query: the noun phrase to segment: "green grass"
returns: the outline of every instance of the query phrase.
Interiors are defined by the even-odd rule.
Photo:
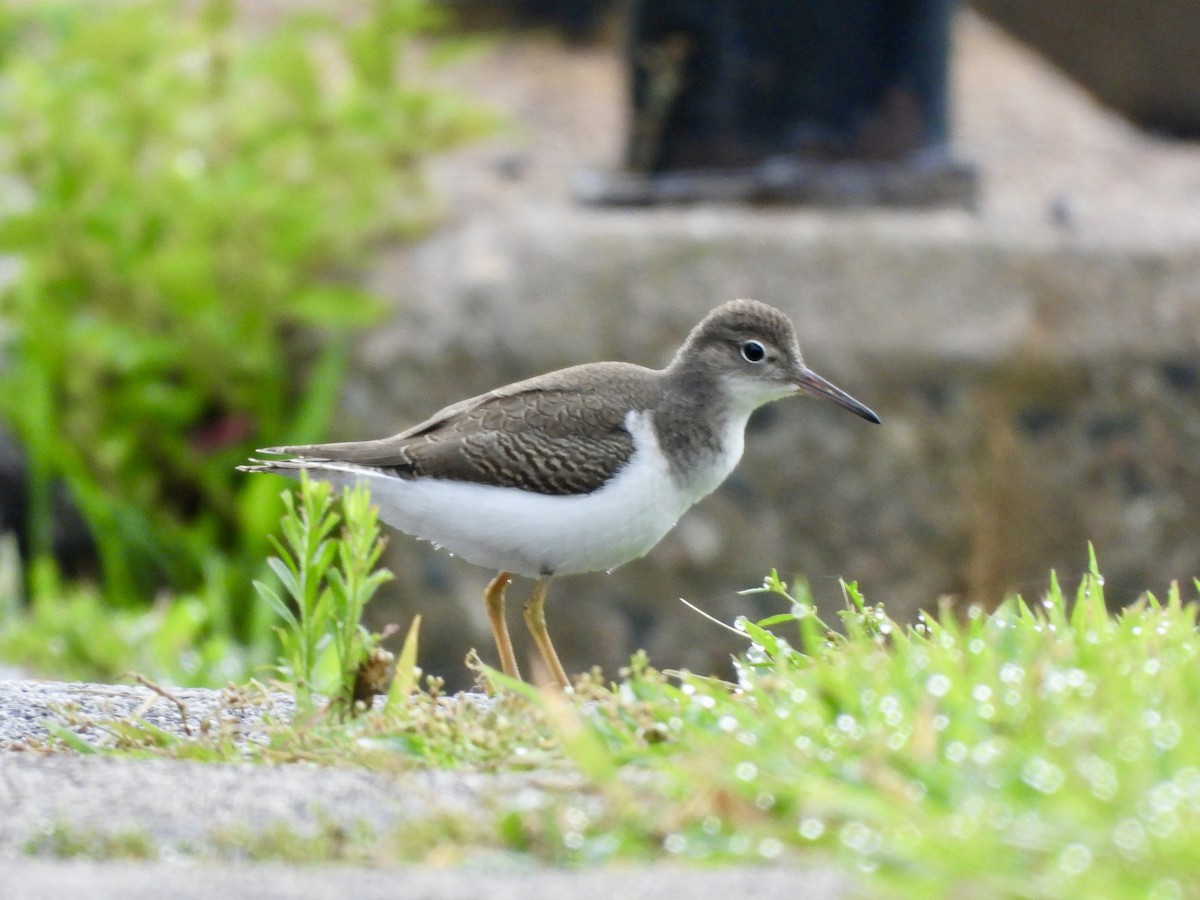
[[[1094,560],[1071,605],[1054,579],[1039,605],[1013,598],[991,616],[974,609],[962,620],[948,608],[908,629],[889,620],[881,607],[868,607],[849,584],[843,636],[826,629],[806,603],[772,576],[764,588],[791,608],[771,624],[796,628],[792,643],[745,620],[738,624],[753,642],[740,663],[740,685],[729,690],[687,678],[678,686],[643,677],[629,688],[648,705],[667,738],[638,755],[628,731],[605,734],[607,746],[629,754],[630,763],[656,771],[665,807],[689,805],[695,810],[664,839],[666,849],[687,857],[776,856],[810,847],[835,853],[860,872],[880,874],[880,883],[918,896],[964,890],[988,896],[1182,896],[1200,889],[1200,706],[1200,652],[1194,604],[1184,605],[1176,588],[1164,605],[1150,597],[1114,618],[1105,611],[1102,579]]]
[[[154,839],[143,831],[133,830],[111,833],[74,828],[61,822],[47,824],[38,834],[27,841],[24,848],[26,854],[32,856],[44,856],[63,859],[121,860],[148,860],[157,858],[158,854]]]

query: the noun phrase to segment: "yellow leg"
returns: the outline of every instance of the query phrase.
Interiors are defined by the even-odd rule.
[[[566,689],[570,683],[551,642],[547,629],[544,611],[544,605],[547,598],[550,576],[544,576],[535,582],[534,591],[524,609],[524,617],[528,628],[535,641],[549,671],[561,688]]]
[[[488,615],[503,671],[507,676],[519,679],[521,678],[507,627],[504,613],[505,599],[505,590],[512,578],[511,573],[499,572],[489,585],[484,594],[485,607]]]

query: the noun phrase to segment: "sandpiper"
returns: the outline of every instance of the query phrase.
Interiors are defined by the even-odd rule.
[[[723,482],[742,456],[745,425],[752,411],[766,403],[801,392],[823,397],[874,423],[881,421],[874,412],[805,366],[790,319],[779,310],[754,300],[736,300],[717,307],[694,328],[668,366],[660,371],[618,361],[578,365],[511,384],[446,407],[428,419],[392,437],[372,441],[275,447],[258,451],[290,458],[252,461],[241,470],[298,476],[302,470],[337,487],[367,483],[382,520],[400,531],[431,542],[472,563],[498,571],[483,597],[504,673],[520,678],[504,615],[505,590],[514,574],[537,579],[523,616],[549,672],[563,688],[570,684],[547,632],[544,605],[552,576],[612,569],[649,552],[672,528],[684,512]]]

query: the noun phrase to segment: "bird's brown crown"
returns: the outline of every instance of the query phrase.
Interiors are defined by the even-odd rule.
[[[676,360],[695,354],[698,348],[707,344],[730,342],[734,343],[751,339],[758,339],[784,351],[795,348],[796,340],[794,328],[789,318],[781,311],[762,302],[746,299],[739,299],[724,303],[710,312],[692,331],[676,355]]]

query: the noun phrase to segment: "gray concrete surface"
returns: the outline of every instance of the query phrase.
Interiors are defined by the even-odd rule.
[[[103,727],[83,728],[82,720],[98,723],[135,714],[173,734],[183,735],[178,707],[142,687],[32,682],[0,682],[0,900],[33,900],[53,896],[107,898],[312,898],[339,897],[518,898],[553,897],[692,898],[714,890],[738,896],[835,898],[849,895],[850,878],[830,866],[712,869],[697,870],[668,865],[560,870],[532,864],[526,857],[486,849],[458,851],[434,865],[292,865],[239,860],[239,842],[281,827],[298,836],[367,830],[381,840],[445,816],[470,818],[482,810],[537,805],[551,792],[572,792],[581,786],[573,776],[550,772],[488,774],[441,771],[386,773],[305,765],[239,765],[37,752],[51,721],[102,743]],[[102,861],[44,858],[34,852],[53,852],[56,832],[94,846],[135,836],[148,861]],[[193,728],[227,705],[218,691],[180,690]],[[236,713],[248,739],[255,738],[253,710]],[[404,849],[389,845],[384,859],[404,856]],[[281,703],[271,715],[287,715]]]
[[[572,871],[536,869],[425,869],[413,867],[373,868],[338,866],[304,868],[275,865],[194,866],[187,864],[101,864],[86,862],[56,863],[24,860],[0,874],[0,900],[44,900],[49,897],[88,897],[97,900],[194,900],[254,898],[321,900],[392,898],[428,898],[434,900],[542,900],[547,897],[568,900],[690,900],[707,897],[736,897],[757,900],[827,900],[850,895],[842,878],[828,871],[778,868],[691,869],[666,865]]]
[[[249,741],[263,739],[258,727],[266,715],[282,722],[290,720],[295,705],[289,695],[276,693],[250,698],[236,691],[181,688],[172,689],[170,693],[186,710],[186,727],[178,704],[147,687],[122,684],[112,685],[35,680],[13,673],[19,677],[0,678],[0,750],[38,750],[46,744],[52,725],[64,727],[88,741],[103,747],[108,736],[96,723],[135,718],[173,734],[185,736],[188,729],[197,730],[205,724],[228,724]]]

